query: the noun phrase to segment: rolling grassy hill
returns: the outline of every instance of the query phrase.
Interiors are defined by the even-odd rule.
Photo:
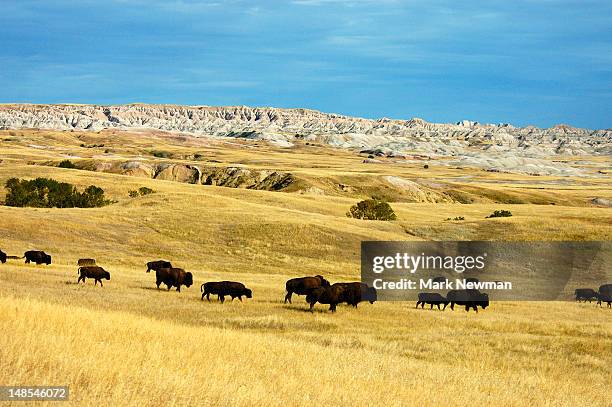
[[[312,315],[302,297],[283,305],[284,281],[295,276],[322,274],[333,282],[358,280],[360,240],[612,240],[612,210],[591,204],[593,197],[612,198],[612,186],[606,177],[578,178],[535,177],[438,166],[432,161],[426,171],[421,163],[366,163],[356,154],[315,146],[282,149],[258,143],[197,139],[179,135],[110,132],[94,133],[29,131],[0,133],[0,186],[10,177],[29,178],[44,176],[81,186],[98,185],[117,203],[98,209],[0,208],[0,250],[20,257],[26,249],[43,249],[53,256],[52,266],[25,265],[21,259],[0,264],[0,357],[0,383],[7,385],[30,384],[71,385],[71,400],[89,405],[105,403],[137,405],[252,404],[410,405],[421,404],[562,405],[610,405],[607,391],[612,373],[612,322],[610,310],[592,304],[503,302],[480,312],[415,310],[412,302],[361,304],[356,310],[343,305],[332,315],[320,304]],[[300,182],[283,192],[193,184],[107,172],[57,168],[56,164],[65,159],[95,162],[134,161],[276,169],[292,173]],[[145,274],[145,262],[163,257],[194,274],[195,285],[179,292],[155,289],[153,273]],[[238,280],[253,289],[254,299],[224,304],[201,302],[199,284],[212,280]],[[385,195],[399,216],[395,222],[361,221],[344,216],[350,205],[370,195]],[[76,284],[76,260],[81,257],[93,257],[113,275],[103,288]],[[415,202],[414,187],[421,193],[450,197],[447,203]],[[484,219],[497,208],[511,210],[512,218]],[[155,193],[131,199],[128,192],[146,185]],[[415,182],[403,188],[386,181],[389,176]],[[155,158],[152,150],[169,152],[172,158]],[[458,204],[458,195],[475,203]],[[446,221],[457,216],[465,216],[465,221]]]

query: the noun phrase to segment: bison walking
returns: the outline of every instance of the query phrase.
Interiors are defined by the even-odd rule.
[[[344,302],[356,308],[358,304],[363,301],[367,301],[373,304],[377,299],[377,293],[375,287],[369,287],[367,284],[359,282],[351,282],[349,283],[336,283],[336,284],[344,287],[344,290],[340,298],[341,302]]]
[[[330,287],[330,283],[326,279],[319,275],[312,277],[307,277],[295,278],[291,279],[286,282],[286,289],[287,293],[284,302],[287,303],[287,302],[292,303],[291,299],[293,294],[302,295],[307,295],[311,290],[322,287]]]
[[[25,263],[28,264],[31,262],[33,262],[37,264],[37,265],[44,264],[48,265],[51,264],[51,256],[47,254],[43,251],[27,251],[24,253]]]
[[[84,267],[79,267],[78,272],[79,276],[77,284],[81,282],[81,279],[85,284],[86,278],[91,278],[95,280],[95,286],[99,281],[101,286],[103,286],[102,279],[110,280],[110,273],[105,270],[101,267],[97,266],[82,266]]]
[[[598,303],[597,304],[601,306],[602,302],[606,302],[608,306],[608,308],[612,308],[612,284],[606,284],[599,287],[599,291],[597,294]]]
[[[451,310],[454,310],[454,305],[456,304],[465,306],[465,310],[467,311],[471,308],[478,313],[478,305],[483,309],[487,308],[489,305],[489,299],[488,294],[481,292],[477,290],[469,289],[467,290],[452,290],[447,293],[447,299],[450,304]],[[445,304],[444,309],[447,308]]]
[[[147,263],[147,268],[146,272],[148,273],[152,270],[156,271],[163,268],[171,268],[173,267],[171,263],[167,261],[162,260],[158,260],[156,261],[152,261]]]
[[[158,290],[163,282],[166,285],[168,290],[173,287],[176,287],[179,293],[182,285],[189,287],[193,284],[193,280],[192,273],[186,272],[182,269],[178,268],[161,268],[156,271],[156,283]]]
[[[590,288],[579,288],[575,290],[575,297],[576,301],[580,302],[581,301],[587,301],[591,302],[591,300],[599,298],[598,297],[598,293],[594,290]]]
[[[344,298],[343,294],[347,291],[347,287],[341,283],[337,283],[327,287],[320,287],[310,290],[306,296],[306,300],[310,305],[310,311],[313,312],[314,306],[317,302],[330,305],[329,311],[335,312],[337,304],[344,302]]]
[[[225,300],[225,296],[231,296],[232,302],[236,297],[242,302],[242,296],[248,298],[252,298],[252,290],[245,287],[245,285],[239,282],[225,281],[219,282],[208,282],[201,285],[202,299],[203,301],[205,296],[207,300],[210,301],[210,294],[217,295],[222,304]]]
[[[433,309],[433,306],[436,305],[438,310],[440,310],[440,305],[444,305],[444,310],[449,302],[445,297],[438,293],[418,293],[418,300],[416,304],[416,309],[420,304],[423,310],[425,304],[429,304],[431,309]]]

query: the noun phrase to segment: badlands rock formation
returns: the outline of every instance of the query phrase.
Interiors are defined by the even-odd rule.
[[[381,119],[373,120],[326,113],[304,109],[156,105],[135,104],[114,106],[82,105],[0,105],[0,129],[21,129],[25,128],[94,131],[105,129],[150,129],[191,134],[204,137],[228,137],[264,140],[282,146],[290,147],[296,140],[308,141],[390,157],[405,159],[418,155],[439,159],[450,165],[468,165],[492,170],[521,172],[533,174],[580,175],[581,170],[550,160],[553,156],[612,155],[612,130],[589,130],[560,125],[546,129],[531,127],[520,128],[505,124],[495,125],[464,121],[454,124],[434,124],[420,119],[402,120]]]

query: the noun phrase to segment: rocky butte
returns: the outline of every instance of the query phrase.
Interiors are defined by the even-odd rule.
[[[406,159],[419,155],[442,160],[447,165],[473,166],[495,171],[521,172],[539,175],[581,175],[580,170],[562,163],[552,162],[555,156],[575,156],[612,155],[612,129],[591,130],[559,125],[550,128],[516,127],[506,124],[482,124],[466,120],[453,124],[430,123],[421,119],[395,120],[385,118],[374,120],[320,112],[306,109],[261,108],[241,106],[223,107],[133,104],[129,105],[50,105],[10,104],[0,106],[0,129],[38,129],[96,131],[107,129],[129,130],[144,129],[186,133],[201,137],[227,137],[262,140],[281,146],[290,147],[298,140],[314,142],[340,148],[349,149],[389,158]]]

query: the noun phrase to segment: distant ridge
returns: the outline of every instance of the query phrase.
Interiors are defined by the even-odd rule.
[[[134,104],[125,105],[25,104],[0,104],[0,129],[37,129],[99,131],[105,129],[135,130],[142,129],[187,133],[201,137],[228,137],[266,140],[281,146],[290,146],[297,141],[309,141],[336,147],[371,152],[378,156],[401,157],[416,153],[436,157],[455,157],[467,160],[465,164],[495,168],[495,157],[509,155],[514,158],[539,159],[556,155],[581,155],[612,154],[612,130],[588,130],[561,124],[545,129],[530,126],[521,128],[506,124],[482,124],[466,120],[453,124],[430,123],[422,119],[399,120],[383,118],[377,120],[360,118],[300,108],[289,109],[266,107],[229,106],[225,107]],[[526,163],[520,161],[510,166],[519,170]],[[534,172],[534,168],[526,168],[525,172]],[[500,168],[508,169],[503,162]]]

